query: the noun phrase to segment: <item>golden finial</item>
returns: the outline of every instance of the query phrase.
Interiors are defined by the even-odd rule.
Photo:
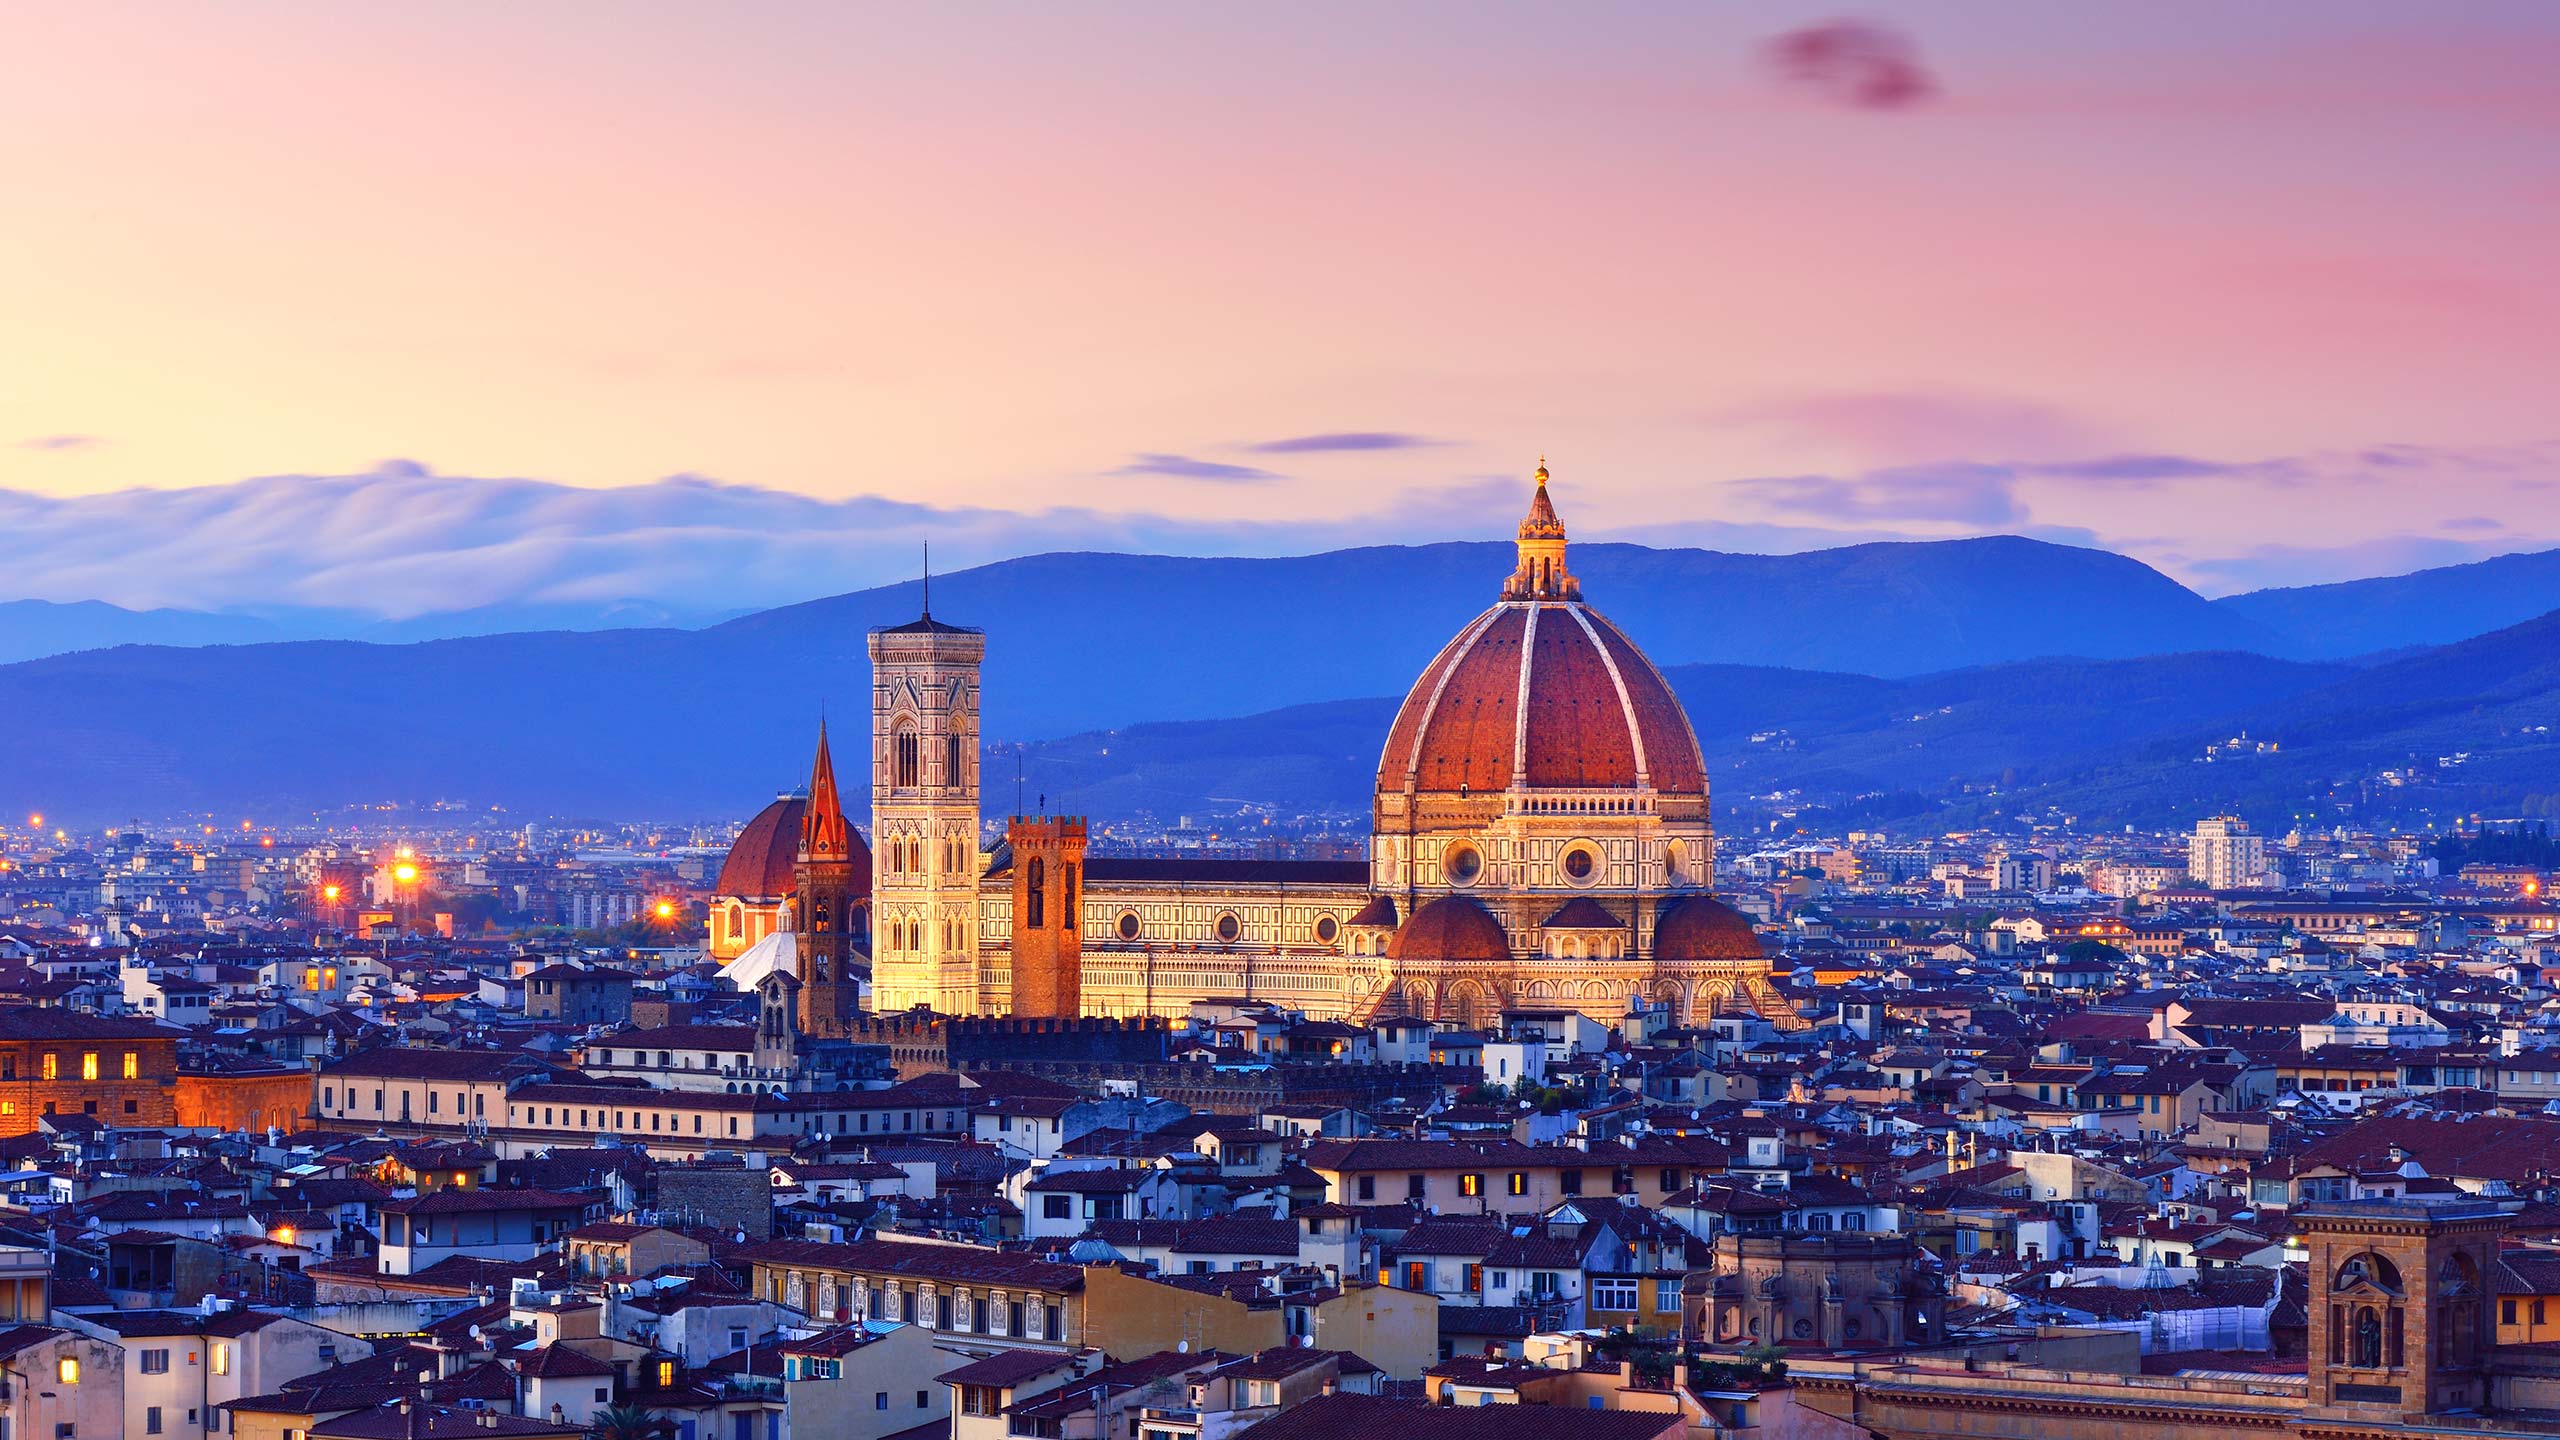
[[[1542,487],[1548,483],[1550,477],[1548,471],[1546,458],[1542,453],[1540,457],[1538,467],[1535,473],[1535,479],[1537,484]]]

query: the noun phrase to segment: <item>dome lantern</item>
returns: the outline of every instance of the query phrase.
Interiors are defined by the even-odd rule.
[[[1536,486],[1530,506],[1517,531],[1518,563],[1502,594],[1505,600],[1579,600],[1579,583],[1566,569],[1566,533],[1548,494],[1549,473],[1543,455],[1534,476]]]

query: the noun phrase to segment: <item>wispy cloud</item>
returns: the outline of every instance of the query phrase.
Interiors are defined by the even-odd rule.
[[[1108,473],[1117,476],[1160,476],[1225,483],[1260,483],[1282,478],[1278,473],[1255,467],[1222,463],[1174,453],[1142,453],[1133,457],[1130,462]]]
[[[1242,448],[1252,453],[1275,454],[1382,451],[1425,447],[1446,443],[1425,437],[1397,432],[1335,432],[1300,436],[1248,445]]]
[[[1843,19],[1791,30],[1767,42],[1763,58],[1783,80],[1847,107],[1875,110],[1905,110],[1934,98],[1940,87],[1920,61],[1916,46],[1901,32],[1872,23]]]
[[[134,608],[229,610],[320,608],[395,620],[487,609],[616,612],[635,607],[695,618],[804,600],[912,577],[920,547],[930,540],[937,570],[1057,550],[1273,557],[1376,543],[1381,534],[1417,541],[1506,535],[1524,499],[1518,478],[1470,479],[1382,494],[1358,512],[1291,522],[1213,521],[1075,507],[1035,511],[933,506],[869,495],[833,500],[680,474],[639,486],[588,489],[535,480],[444,475],[405,459],[353,475],[278,475],[215,486],[60,497],[0,487],[0,599],[104,600]]]
[[[1951,464],[1938,466],[1897,467],[1848,478],[1815,475],[1755,478],[1736,482],[1735,489],[1766,508],[1791,514],[1820,516],[1828,519],[1943,522],[1975,527],[1998,527],[2024,520],[2027,513],[2015,495],[2016,470],[2000,465]]]
[[[53,452],[95,447],[105,443],[100,437],[77,434],[58,434],[31,438],[19,441],[19,448],[31,450]]]

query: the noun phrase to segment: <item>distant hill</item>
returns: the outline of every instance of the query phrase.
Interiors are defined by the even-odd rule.
[[[2057,770],[2021,799],[2090,807],[2103,813],[2236,811],[2271,825],[2294,815],[2334,816],[2344,804],[2360,812],[2513,815],[2560,815],[2560,610],[2488,634],[2404,656],[2235,713],[2223,725],[2171,735],[2082,767]],[[2282,747],[2274,754],[2200,761],[2202,747],[2235,726]]]
[[[128,644],[187,646],[253,643],[284,638],[284,632],[268,622],[257,618],[168,609],[137,611],[94,600],[68,603],[33,600],[0,601],[0,664],[80,650]]]
[[[68,815],[448,798],[587,814],[726,814],[796,775],[819,707],[868,710],[867,628],[913,618],[923,597],[912,582],[763,612],[707,628],[522,633],[385,646],[314,640],[215,648],[125,647],[0,666],[0,712],[20,717],[18,763],[0,769],[0,800]],[[987,735],[1032,740],[1142,723],[1242,715],[1328,700],[1399,694],[1449,636],[1494,598],[1513,558],[1508,544],[1443,544],[1259,561],[1058,553],[935,577],[936,616],[988,630]],[[1704,661],[1901,673],[2058,653],[2124,654],[2212,645],[2233,623],[2166,577],[2114,554],[2007,538],[1758,556],[1620,545],[1576,546],[1574,561],[1594,601],[1664,664]]]
[[[1330,699],[1400,693],[1462,622],[1493,601],[1514,560],[1510,544],[1452,544],[1348,550],[1286,559],[1206,559],[1088,554],[1039,555],[933,579],[936,617],[987,629],[989,731],[1035,738],[1136,722],[1232,716]],[[1663,665],[1715,662],[1896,676],[2051,655],[2118,657],[2181,650],[2247,648],[2257,636],[2158,572],[2114,554],[2008,537],[1918,544],[1876,544],[1779,557],[1577,543],[1571,561],[1590,599]],[[748,654],[809,645],[861,675],[863,631],[914,616],[922,590],[911,582],[758,613],[703,632]]]
[[[2267,638],[2262,647],[2270,653],[2305,659],[2341,658],[2458,641],[2513,625],[2560,608],[2560,549],[2507,555],[2475,563],[2326,585],[2257,591],[2223,598],[2212,603]]]
[[[1774,816],[1812,808],[1835,819],[1937,817],[1950,824],[2059,807],[2085,824],[2176,823],[2234,810],[2279,829],[2298,814],[2335,814],[2342,799],[2362,814],[2553,812],[2560,788],[2560,613],[2371,668],[2221,652],[2115,661],[2041,660],[1899,679],[1722,665],[1675,666],[1666,671],[1693,719],[1709,763],[1720,825],[1737,835]],[[1393,697],[1286,709],[1237,719],[1137,726],[1028,745],[1023,756],[1032,785],[1057,806],[1109,815],[1234,811],[1240,805],[1359,813],[1367,804]],[[2250,746],[2208,750],[2246,734]]]
[[[1900,680],[1747,666],[1682,665],[1666,671],[1699,733],[1723,817],[1777,809],[1752,797],[1790,791],[1817,805],[1959,792],[1969,783],[2022,787],[2084,769],[2125,748],[2183,735],[2220,717],[2306,693],[2353,671],[2238,654],[2204,654],[2119,661],[2037,660]],[[1235,719],[1135,726],[1032,744],[1023,749],[1029,783],[1056,807],[1116,816],[1149,811],[1160,817],[1246,805],[1359,813],[1365,809],[1396,697],[1289,708]]]
[[[538,814],[680,818],[742,813],[800,776],[818,709],[868,711],[867,627],[911,619],[923,597],[908,583],[762,612],[707,628],[521,633],[402,644],[308,641],[199,647],[122,646],[0,666],[0,710],[12,727],[0,777],[0,804],[95,820],[200,810],[282,813],[362,802],[450,800]],[[2274,644],[2248,620],[2119,555],[2006,538],[1763,556],[1581,544],[1573,559],[1593,601],[1673,673],[1716,763],[1720,796],[1801,791],[1845,798],[1999,784],[2030,787],[2242,719],[2277,701],[2336,685],[2349,714],[2358,684],[2344,670],[2229,653]],[[1057,554],[1025,558],[934,579],[935,615],[988,629],[987,736],[1023,744],[1031,785],[1099,812],[1268,796],[1296,808],[1361,791],[1391,704],[1444,641],[1493,598],[1511,558],[1507,544],[1449,544],[1255,560]],[[1176,722],[1212,720],[1244,728],[1182,733]]]
[[[711,623],[727,616],[690,614],[646,604],[510,604],[387,620],[353,611],[310,607],[274,606],[247,613],[158,609],[137,611],[97,601],[69,603],[0,600],[0,664],[123,645],[195,646],[256,644],[311,639],[346,639],[393,643],[553,629],[583,631]]]

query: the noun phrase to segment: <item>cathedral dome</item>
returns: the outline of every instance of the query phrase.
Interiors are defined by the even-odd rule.
[[[1653,959],[1660,961],[1750,961],[1763,959],[1763,948],[1749,920],[1731,907],[1700,894],[1679,899],[1666,908],[1657,922],[1653,938]]]
[[[793,895],[796,884],[795,870],[809,799],[798,792],[777,797],[757,814],[733,842],[717,877],[714,894],[725,897],[774,898]],[[859,830],[847,825],[846,838],[863,893],[867,894],[871,868],[869,850]]]
[[[1461,896],[1445,896],[1423,903],[1389,940],[1387,954],[1390,958],[1419,960],[1494,961],[1510,959],[1509,940],[1500,922],[1478,902]]]
[[[1547,471],[1542,463],[1529,516],[1519,527],[1519,567],[1498,602],[1463,628],[1416,680],[1391,727],[1377,777],[1380,792],[1487,794],[1516,788],[1568,790],[1635,789],[1702,795],[1707,787],[1699,748],[1682,706],[1657,669],[1612,623],[1581,602],[1579,582],[1564,568],[1565,535],[1547,494]]]
[[[715,893],[722,896],[777,897],[793,893],[797,852],[807,799],[796,793],[776,798],[751,820],[733,843],[718,875]]]

